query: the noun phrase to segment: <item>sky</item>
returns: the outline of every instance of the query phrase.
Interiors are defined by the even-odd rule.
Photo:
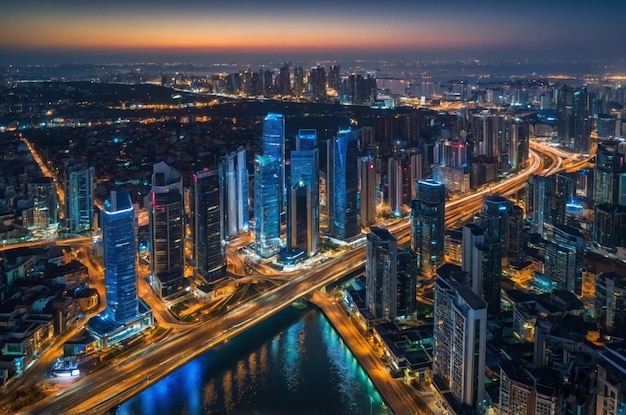
[[[0,9],[0,64],[93,63],[187,60],[251,57],[286,60],[307,56],[315,58],[392,59],[420,60],[439,59],[622,60],[626,59],[626,0],[542,0],[463,0],[432,1],[412,0],[319,0],[314,1],[252,0],[105,0],[7,0]]]

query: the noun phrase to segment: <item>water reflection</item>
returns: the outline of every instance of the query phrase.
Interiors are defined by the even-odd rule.
[[[118,411],[119,415],[221,414],[276,413],[323,414],[381,414],[386,413],[381,405],[381,398],[366,374],[341,339],[322,314],[314,310],[300,311],[289,308],[232,340],[206,353],[123,404]]]

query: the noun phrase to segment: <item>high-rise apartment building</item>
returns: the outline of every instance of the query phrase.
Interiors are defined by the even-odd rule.
[[[151,264],[151,284],[153,288],[162,298],[175,297],[183,294],[188,285],[184,275],[184,256],[185,228],[183,190],[182,177],[176,170],[164,162],[153,164],[152,184],[151,190],[144,203],[148,212],[151,244],[150,254]]]
[[[257,252],[261,257],[268,258],[278,253],[281,247],[280,240],[280,196],[282,192],[280,185],[280,171],[278,163],[278,159],[270,155],[256,155],[254,162],[254,214],[255,248]]]
[[[459,280],[464,274],[460,267],[452,264],[445,264],[437,270],[437,277],[435,281],[433,319],[435,323],[433,335],[433,369],[434,385],[442,390],[449,389],[456,404],[471,413],[481,413],[484,408],[484,382],[487,328],[487,304],[466,285]]]
[[[209,281],[223,276],[226,270],[226,263],[223,233],[223,206],[220,187],[220,176],[218,171],[205,169],[194,174],[192,184],[192,209],[193,225],[192,232],[195,270]]]
[[[376,319],[394,320],[397,316],[398,295],[397,290],[397,274],[398,258],[397,239],[384,228],[372,227],[367,235],[366,256],[366,303],[369,310]]]
[[[424,275],[433,276],[443,260],[445,229],[445,197],[446,193],[444,184],[431,179],[418,180],[415,184],[416,199],[412,201],[411,222],[411,248],[417,255],[417,263],[420,270]]]
[[[73,170],[69,172],[67,191],[67,200],[66,204],[68,212],[67,218],[68,222],[68,230],[72,233],[84,233],[93,231],[94,219],[94,169],[92,167],[81,170]]]

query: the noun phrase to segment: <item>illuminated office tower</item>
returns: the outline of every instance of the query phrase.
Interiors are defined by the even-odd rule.
[[[68,180],[67,193],[68,225],[69,232],[74,233],[83,233],[92,231],[94,222],[94,169],[93,167],[82,170],[76,170],[70,171]]]
[[[152,184],[151,191],[145,200],[145,205],[148,212],[151,244],[150,256],[151,262],[151,284],[153,288],[162,298],[175,297],[183,294],[188,285],[184,277],[184,253],[185,231],[183,189],[182,178],[176,170],[164,162],[153,164]]]
[[[96,337],[100,346],[106,348],[136,334],[144,329],[152,326],[154,322],[149,308],[138,298],[137,291],[136,258],[136,246],[135,231],[136,225],[135,212],[129,193],[125,191],[111,191],[109,200],[104,203],[102,230],[103,234],[104,272],[106,291],[106,310],[90,320],[87,327]]]
[[[374,160],[371,156],[361,157],[359,164],[359,180],[360,214],[360,220],[362,228],[366,228],[376,223],[376,172]]]
[[[57,218],[58,204],[55,186],[52,178],[48,177],[41,177],[30,179],[27,185],[27,193],[29,198],[33,204],[33,214],[32,227],[45,230],[49,226],[57,223]]]
[[[255,248],[258,254],[264,258],[268,258],[278,253],[281,247],[280,242],[280,196],[281,192],[278,160],[270,155],[256,155],[254,163],[254,214]]]
[[[433,370],[434,384],[449,390],[456,404],[469,413],[481,413],[484,408],[483,404],[487,325],[487,304],[462,282],[464,274],[458,265],[446,264],[437,270],[437,276],[435,280],[433,318],[435,322],[433,334]]]
[[[445,185],[432,179],[426,179],[415,182],[416,196],[412,203],[411,218],[411,248],[417,255],[417,264],[421,272],[425,275],[432,276],[443,261],[445,229]]]
[[[582,273],[585,243],[582,235],[578,230],[567,225],[556,225],[553,231],[553,235],[545,249],[544,258],[544,270],[546,277],[551,280],[554,288],[568,291],[580,296],[582,293]]]
[[[499,242],[502,246],[502,256],[505,257],[509,251],[509,219],[513,210],[513,203],[508,199],[498,194],[494,194],[485,198],[483,208],[479,216],[483,227],[490,242]]]
[[[277,81],[278,87],[278,91],[279,95],[283,96],[287,96],[291,94],[290,75],[289,69],[289,65],[285,63],[280,69]]]
[[[249,178],[248,176],[246,150],[242,147],[238,147],[237,151],[232,152],[224,157],[221,161],[220,166],[220,190],[222,194],[223,207],[222,211],[224,231],[223,232],[225,237],[233,237],[242,232],[247,232],[249,229]]]
[[[309,88],[310,94],[315,101],[324,101],[326,98],[326,90],[327,78],[325,68],[324,66],[319,65],[310,69],[309,78]]]
[[[557,136],[560,141],[568,145],[570,144],[571,130],[572,130],[571,121],[573,110],[573,100],[574,88],[568,85],[564,85],[555,91],[556,97]]]
[[[315,130],[300,130],[297,137],[296,151],[291,152],[290,177],[290,183],[288,203],[287,240],[287,249],[290,253],[296,247],[306,252],[306,256],[312,256],[317,252],[319,241],[319,192],[317,135]]]
[[[621,275],[615,272],[607,272],[597,275],[595,283],[595,304],[596,318],[603,335],[605,334],[622,338],[626,335],[626,275]]]
[[[508,164],[511,169],[518,170],[526,164],[528,160],[529,150],[529,127],[527,122],[517,117],[508,117],[508,116],[503,119],[504,125],[503,132],[501,153],[506,152],[508,156]]]
[[[492,114],[477,113],[472,115],[472,136],[474,141],[473,156],[483,156],[491,158],[499,156],[496,125],[496,117]]]
[[[339,136],[333,141],[332,156],[328,161],[333,164],[330,180],[330,186],[332,186],[332,226],[331,235],[340,240],[347,240],[360,234],[358,215],[358,156],[357,139],[351,131],[340,131]]]
[[[403,192],[402,193],[403,182],[401,161],[396,158],[390,158],[388,161],[388,173],[387,177],[388,193],[388,202],[391,213],[393,216],[397,217],[401,216],[402,212]]]
[[[599,142],[596,153],[596,163],[594,171],[594,191],[593,198],[596,205],[604,204],[619,205],[626,205],[626,142],[614,140]]]
[[[263,126],[263,155],[273,157],[276,161],[275,166],[278,176],[278,183],[280,187],[279,192],[279,205],[281,210],[286,204],[285,157],[285,121],[282,114],[272,113],[268,113],[264,119]]]
[[[103,247],[107,306],[106,311],[113,321],[118,325],[137,315],[138,311],[137,283],[135,259],[136,252],[135,231],[135,212],[130,196],[127,191],[111,191],[110,200],[105,202],[103,214]]]
[[[196,270],[209,281],[223,276],[226,270],[226,261],[223,240],[222,211],[223,207],[219,183],[220,179],[218,170],[206,170],[194,173],[192,184],[193,211],[192,209],[193,225],[192,229],[194,260]]]
[[[397,317],[397,272],[398,258],[397,239],[385,229],[371,226],[370,231],[367,235],[366,256],[366,303],[369,310],[376,319],[383,319],[392,320]]]

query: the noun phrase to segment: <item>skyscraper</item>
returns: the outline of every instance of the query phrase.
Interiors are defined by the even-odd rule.
[[[135,261],[136,248],[135,235],[135,211],[127,191],[111,191],[110,200],[105,202],[103,214],[103,246],[107,307],[106,312],[115,324],[119,325],[136,316],[138,312],[137,281]]]
[[[332,175],[330,178],[330,186],[332,186],[332,218],[333,222],[331,230],[331,234],[338,239],[343,240],[347,240],[360,234],[360,228],[358,218],[358,156],[357,139],[351,131],[340,131],[338,137],[333,141],[332,156],[329,160],[332,164]]]
[[[626,205],[626,142],[618,140],[608,140],[599,143],[596,154],[596,163],[594,171],[594,192],[593,197],[595,205],[605,204],[618,205]]]
[[[180,296],[189,284],[184,277],[184,231],[185,227],[182,177],[176,170],[164,162],[153,164],[152,184],[151,191],[144,201],[148,212],[149,220],[151,248],[150,252],[151,264],[151,286],[162,298]]]
[[[367,235],[366,256],[366,303],[368,308],[375,318],[381,319],[394,320],[397,316],[397,272],[398,258],[397,239],[385,229],[371,226],[370,231]]]
[[[458,280],[463,274],[459,266],[451,264],[445,264],[437,270],[437,277],[435,281],[433,319],[435,323],[433,335],[433,368],[434,384],[450,390],[452,396],[461,407],[469,409],[470,413],[481,413],[483,409],[484,380],[486,348],[487,305],[469,287]]]
[[[424,275],[432,276],[443,261],[445,229],[445,188],[444,184],[431,179],[418,180],[415,184],[416,199],[412,201],[411,222],[411,248],[417,255],[417,263],[420,270]]]
[[[227,155],[221,160],[220,167],[220,190],[222,194],[223,209],[222,210],[224,231],[223,232],[225,237],[234,237],[240,232],[247,232],[249,229],[249,180],[247,166],[246,149],[240,146],[237,150]]]
[[[83,233],[92,231],[94,220],[94,169],[93,167],[81,170],[72,170],[69,174],[67,190],[68,228],[71,233]]]
[[[223,217],[222,213],[223,207],[219,183],[220,179],[218,170],[205,170],[194,174],[192,183],[193,199],[193,227],[192,231],[195,268],[199,273],[209,281],[216,278],[223,276],[226,270],[226,264],[225,251],[223,243]]]
[[[273,157],[276,161],[275,169],[277,169],[278,181],[280,187],[279,196],[279,205],[281,209],[286,206],[285,156],[285,121],[282,114],[272,113],[268,113],[264,119],[263,126],[263,155]]]
[[[297,150],[291,153],[290,176],[290,197],[288,201],[287,244],[287,249],[290,250],[295,247],[304,250],[308,256],[314,255],[317,251],[319,243],[319,192],[317,134],[315,130],[300,130],[297,137]]]
[[[96,336],[100,347],[105,348],[133,336],[146,328],[151,327],[154,323],[151,311],[138,297],[137,293],[135,221],[135,213],[129,193],[125,191],[111,191],[109,200],[105,201],[102,222],[104,263],[104,271],[106,290],[106,311],[90,319],[87,326],[88,330]]]
[[[553,236],[546,247],[544,257],[544,271],[546,275],[552,282],[555,288],[569,291],[582,296],[582,273],[584,254],[584,240],[582,235],[578,230],[567,225],[555,225]]]
[[[582,153],[586,155],[590,154],[591,140],[591,125],[592,127],[591,100],[586,87],[582,87],[575,90],[573,94],[572,119],[571,128],[571,134],[573,141],[573,150],[578,153]]]
[[[261,257],[268,258],[278,253],[281,247],[280,242],[280,195],[282,192],[280,185],[280,172],[277,159],[270,155],[256,155],[254,163],[254,213],[255,221],[254,225],[255,237],[255,248],[257,252]]]
[[[418,273],[416,257],[415,253],[408,249],[398,250],[397,277],[397,318],[409,318],[413,317],[416,310],[416,297],[417,277]]]
[[[602,333],[622,338],[626,335],[626,275],[621,275],[615,272],[600,273],[596,278],[595,285],[595,307],[596,317]]]
[[[376,221],[376,171],[374,161],[371,156],[361,157],[359,164],[359,180],[360,214],[360,220],[362,228],[366,228],[377,222]]]
[[[33,218],[32,222],[34,227],[45,230],[48,226],[58,223],[58,201],[55,186],[52,178],[48,177],[31,178],[27,185],[27,193],[29,198],[32,202],[33,208]]]
[[[402,214],[403,194],[402,190],[403,184],[402,167],[400,159],[393,157],[388,160],[387,188],[388,186],[388,202],[391,214],[399,218]]]

